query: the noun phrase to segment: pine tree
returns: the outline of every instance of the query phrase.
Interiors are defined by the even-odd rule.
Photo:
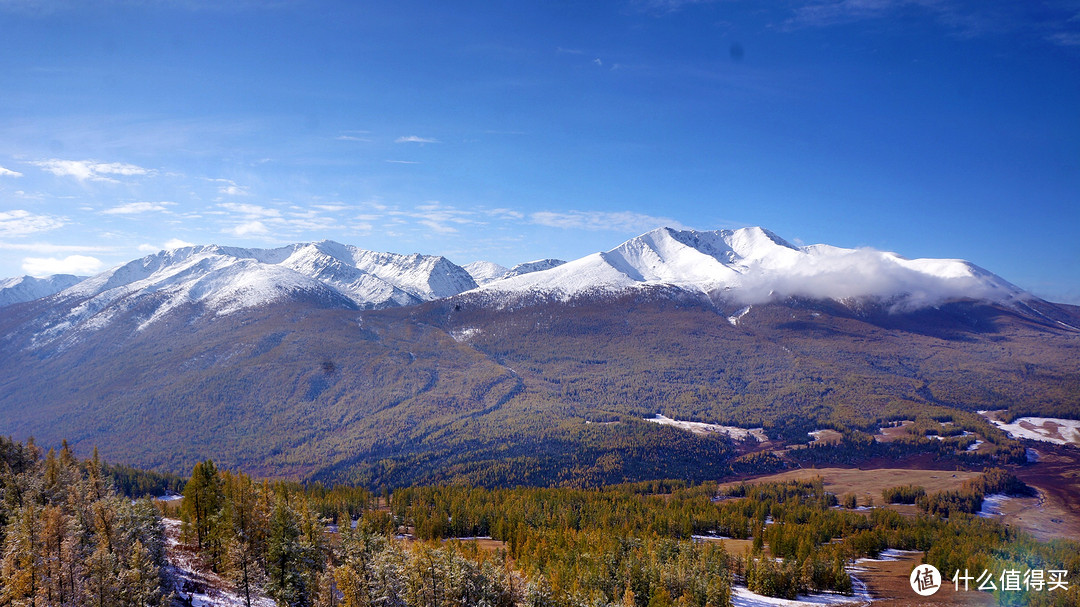
[[[162,598],[160,569],[153,559],[150,552],[140,541],[136,540],[130,551],[130,556],[126,568],[121,577],[122,582],[120,591],[121,605],[128,607],[145,607],[159,604]]]
[[[279,493],[275,502],[274,510],[271,517],[268,541],[267,568],[268,580],[267,589],[270,595],[276,599],[279,605],[290,607],[301,607],[310,604],[308,590],[304,585],[302,548],[300,542],[300,531],[296,515],[289,506],[285,496]]]
[[[109,552],[105,543],[99,543],[87,561],[87,577],[85,589],[85,594],[88,604],[94,607],[111,607],[117,603],[117,564],[115,555]]]
[[[185,487],[181,515],[184,526],[185,536],[190,540],[193,533],[198,550],[203,550],[211,540],[214,524],[220,521],[218,514],[222,507],[223,495],[219,478],[212,460],[206,460],[195,465],[192,471],[191,477]]]
[[[23,506],[17,509],[6,533],[2,566],[0,574],[4,583],[0,586],[6,603],[21,603],[29,598],[32,604],[42,587],[46,572],[42,541],[43,537],[39,515],[39,508],[34,500],[28,500]]]

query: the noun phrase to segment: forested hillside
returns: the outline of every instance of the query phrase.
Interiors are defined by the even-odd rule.
[[[734,312],[699,299],[655,293],[645,296],[537,302],[499,309],[465,296],[407,308],[366,312],[318,309],[296,302],[271,305],[212,319],[186,320],[193,310],[143,328],[114,319],[114,330],[86,334],[62,346],[35,347],[32,336],[20,332],[30,308],[10,305],[0,321],[0,333],[8,336],[0,356],[0,423],[14,435],[56,443],[65,438],[84,455],[96,444],[109,461],[180,473],[205,457],[258,475],[355,483],[372,488],[447,481],[483,485],[597,485],[655,478],[718,479],[735,472],[776,470],[763,459],[737,460],[754,445],[732,443],[721,436],[698,436],[639,420],[661,413],[673,419],[763,428],[775,442],[807,443],[807,431],[831,427],[844,433],[849,460],[880,426],[902,419],[949,416],[996,445],[1006,443],[1003,435],[973,413],[983,409],[1043,410],[1080,418],[1080,335],[1003,308],[967,302],[904,316],[873,309],[858,311],[834,303],[796,300],[754,308],[732,322]]]

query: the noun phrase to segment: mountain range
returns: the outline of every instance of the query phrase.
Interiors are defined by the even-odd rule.
[[[88,449],[96,445],[110,460],[179,471],[206,457],[260,474],[392,484],[457,480],[485,484],[595,482],[720,473],[743,447],[639,420],[657,413],[684,420],[762,427],[780,442],[821,427],[866,432],[896,415],[1016,407],[1080,414],[1080,315],[1075,307],[1045,302],[972,263],[960,260],[906,259],[893,253],[818,245],[797,247],[761,227],[707,232],[659,228],[604,251],[571,261],[539,260],[508,269],[486,261],[459,266],[440,256],[378,253],[325,240],[266,249],[198,245],[152,254],[88,278],[12,279],[0,284],[0,427],[9,434]]]

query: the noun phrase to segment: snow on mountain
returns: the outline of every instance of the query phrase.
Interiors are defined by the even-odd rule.
[[[30,301],[52,295],[81,281],[84,278],[65,274],[59,274],[39,278],[28,276],[0,279],[0,307]]]
[[[566,263],[562,260],[550,258],[521,263],[514,266],[505,273],[502,278],[509,278],[513,277],[550,269],[560,266]]]
[[[479,290],[493,293],[550,295],[564,299],[592,292],[611,292],[650,286],[669,286],[748,304],[761,303],[774,299],[795,296],[839,300],[877,298],[888,302],[896,310],[908,310],[937,304],[947,300],[966,298],[1006,303],[1027,297],[1025,292],[984,269],[962,260],[938,259],[906,259],[894,253],[867,249],[846,249],[827,245],[795,246],[761,227],[734,230],[700,231],[660,228],[624,242],[610,251],[596,253],[547,270],[505,278],[483,285]]]
[[[482,285],[497,279],[501,278],[508,272],[508,268],[492,262],[484,261],[476,261],[462,266],[470,275],[478,285]]]
[[[263,249],[249,249],[211,245],[187,247],[156,253],[103,272],[59,292],[56,300],[67,309],[51,317],[37,334],[46,341],[72,329],[91,330],[105,326],[119,315],[136,309],[142,329],[182,305],[196,303],[214,314],[223,315],[290,297],[313,299],[328,307],[371,308],[410,305],[455,294],[477,287],[475,282],[463,269],[438,256],[377,253],[329,241]]]

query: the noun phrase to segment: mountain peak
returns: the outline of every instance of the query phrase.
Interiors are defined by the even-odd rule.
[[[555,268],[521,276],[511,276],[483,285],[483,290],[509,293],[544,293],[564,299],[599,290],[609,292],[653,286],[667,286],[745,304],[762,303],[791,296],[842,301],[868,298],[882,301],[899,310],[931,306],[954,299],[972,299],[1006,303],[1031,296],[1001,278],[966,261],[943,259],[906,259],[892,253],[865,248],[848,249],[826,245],[797,247],[762,226],[713,231],[679,230],[663,226],[626,241],[609,251],[596,253]]]

